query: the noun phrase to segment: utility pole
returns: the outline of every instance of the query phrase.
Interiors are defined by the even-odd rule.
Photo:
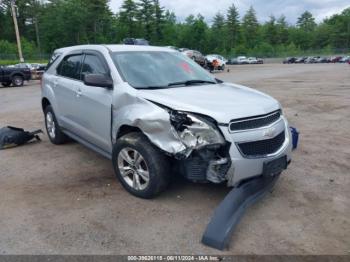
[[[37,42],[37,46],[39,51],[40,57],[41,59],[41,47],[39,33],[38,23],[38,19],[37,18],[33,18],[35,19],[35,24],[34,22],[35,28],[36,38]]]
[[[19,56],[20,62],[23,63],[24,61],[23,55],[22,54],[22,50],[20,36],[18,26],[17,20],[17,16],[15,8],[15,0],[11,0],[11,8],[13,20],[15,29],[17,44]]]
[[[41,58],[41,46],[39,33],[38,18],[38,13],[37,15],[36,10],[40,10],[40,6],[41,7],[43,3],[42,0],[35,0],[33,4],[35,9],[34,13],[32,14],[34,21],[35,30],[36,36],[37,45],[40,56],[40,60]]]

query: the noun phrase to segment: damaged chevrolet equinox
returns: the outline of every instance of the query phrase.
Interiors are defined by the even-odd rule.
[[[232,187],[238,186],[244,181],[261,176],[278,176],[288,165],[291,160],[291,136],[288,123],[278,102],[270,96],[243,86],[221,81],[179,52],[165,48],[145,46],[111,45],[86,45],[63,48],[56,50],[42,79],[42,104],[47,132],[50,140],[54,144],[64,144],[69,137],[112,160],[115,173],[125,189],[135,196],[143,198],[151,198],[165,190],[173,174],[180,174],[191,181],[200,182],[225,183]]]

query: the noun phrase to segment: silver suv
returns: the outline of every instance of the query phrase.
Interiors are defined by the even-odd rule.
[[[167,48],[144,46],[112,45],[88,45],[70,47],[56,50],[42,80],[42,108],[44,112],[47,132],[52,143],[59,144],[66,142],[69,137],[112,160],[116,175],[126,190],[138,197],[147,198],[153,197],[165,189],[174,174],[181,174],[191,181],[220,183],[225,182],[230,186],[236,186],[250,178],[262,176],[277,176],[286,168],[291,159],[291,136],[287,121],[278,102],[269,96],[257,91],[240,85],[222,82],[203,69],[192,60],[180,53]]]

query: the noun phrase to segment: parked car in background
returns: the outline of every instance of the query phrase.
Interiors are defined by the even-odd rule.
[[[31,78],[31,70],[27,67],[18,67],[12,66],[14,67],[7,67],[5,66],[0,68],[0,82],[2,86],[7,87],[11,85],[16,86],[23,86],[24,82],[25,81],[29,81]]]
[[[174,46],[164,46],[167,48],[174,50],[179,51],[179,48],[178,48]]]
[[[33,81],[34,80],[39,80],[41,79],[44,72],[45,72],[46,68],[47,65],[43,64],[31,64],[33,65],[33,69],[31,71]]]
[[[123,40],[123,44],[128,45],[149,45],[149,41],[146,40],[141,38],[126,38]]]
[[[333,56],[329,58],[329,62],[332,63],[336,63],[340,62],[340,60],[344,57],[340,56]]]
[[[296,57],[295,63],[304,63],[307,58],[308,57],[298,57],[297,59]]]
[[[346,56],[342,57],[339,61],[341,63],[348,63],[346,62],[350,61],[350,56]]]
[[[205,57],[207,61],[206,61],[208,69],[211,71],[216,70],[222,70],[222,72],[225,68],[226,63],[227,61],[223,56],[215,54],[210,54]]]
[[[215,55],[220,59],[226,64],[227,64],[228,60],[224,57],[220,55]]]
[[[258,60],[254,57],[251,57],[247,58],[248,65],[249,64],[257,64]]]
[[[179,48],[179,51],[182,52],[189,50],[189,48]]]
[[[283,64],[288,64],[295,63],[296,59],[295,57],[288,57],[283,60]]]
[[[36,80],[40,80],[43,73],[44,73],[46,66],[46,65],[38,63],[20,63],[15,65],[12,67],[19,68],[25,68],[30,69],[31,73],[31,79]]]
[[[326,57],[320,57],[314,62],[319,63],[328,63],[328,58]]]
[[[254,57],[250,57],[247,59],[249,64],[262,64],[264,63],[263,59]]]
[[[237,59],[237,64],[248,64],[249,62],[246,56],[238,56]]]
[[[238,58],[233,57],[231,58],[229,58],[227,64],[229,65],[233,65],[238,64],[237,59]]]
[[[257,64],[264,64],[264,60],[261,58],[257,58]]]
[[[196,50],[188,50],[181,52],[196,62],[203,67],[207,66],[206,65],[206,59],[204,55],[200,52]]]
[[[28,63],[18,63],[20,64],[16,64],[12,66],[16,68],[22,68],[20,69],[27,68],[31,70],[33,68],[32,64]]]
[[[303,62],[307,64],[313,63],[316,63],[317,59],[321,58],[320,57],[316,57],[310,56],[311,57],[307,57],[305,61]]]

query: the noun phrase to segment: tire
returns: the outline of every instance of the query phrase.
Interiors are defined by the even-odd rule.
[[[151,143],[146,136],[141,133],[134,132],[125,135],[117,140],[117,141],[113,147],[112,160],[114,170],[118,179],[126,190],[133,195],[140,198],[148,199],[153,198],[166,189],[170,180],[170,164],[168,159],[164,153],[163,153]]]
[[[11,84],[11,82],[3,82],[2,85],[4,87],[9,87]]]
[[[13,86],[17,87],[18,86],[23,86],[24,82],[24,78],[22,76],[18,75],[14,75],[12,78],[12,82]]]
[[[68,141],[68,137],[62,132],[59,126],[51,105],[49,105],[45,108],[44,112],[45,116],[45,125],[48,136],[52,144],[58,145],[63,144]]]
[[[225,69],[225,65],[222,65],[220,68],[220,70],[224,71]]]

